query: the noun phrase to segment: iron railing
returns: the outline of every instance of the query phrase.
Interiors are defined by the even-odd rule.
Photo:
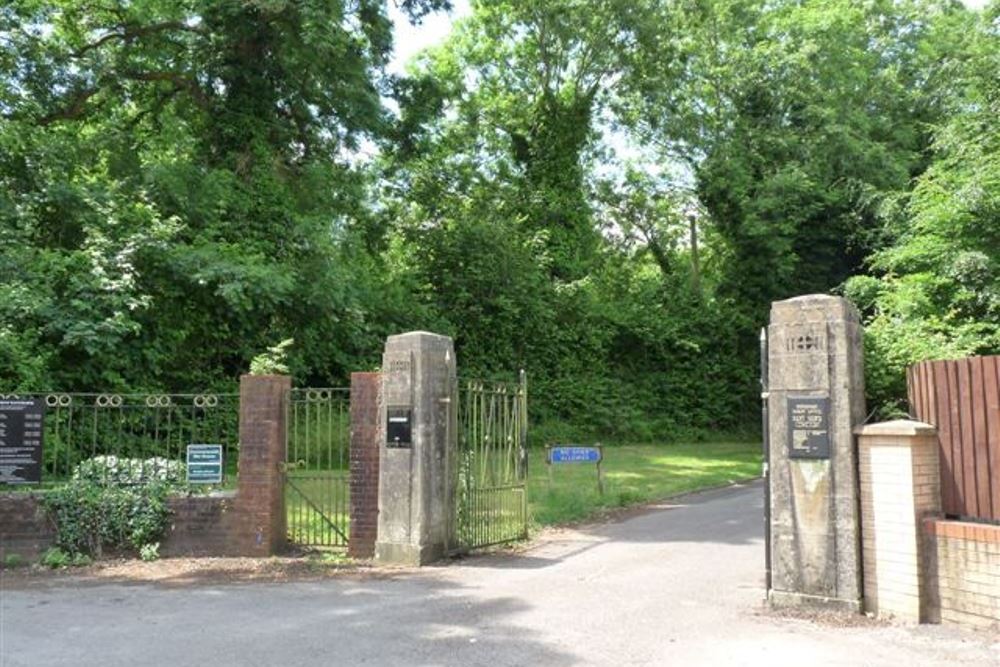
[[[312,547],[341,547],[347,544],[349,524],[349,486],[350,388],[305,388],[291,390],[288,402],[285,480],[286,521],[289,540],[299,546]]]
[[[222,444],[224,466],[223,485],[230,484],[236,480],[239,436],[239,394],[221,393],[175,394],[157,393],[23,393],[0,395],[4,399],[34,399],[44,405],[42,461],[42,486],[53,486],[81,477],[104,483],[134,483],[157,479],[183,484],[185,480],[185,463],[187,444]]]
[[[518,383],[503,383],[472,380],[459,383],[459,453],[456,528],[455,534],[459,550],[478,548],[526,538],[528,521],[526,480],[527,476],[527,389],[526,374],[522,371]]]

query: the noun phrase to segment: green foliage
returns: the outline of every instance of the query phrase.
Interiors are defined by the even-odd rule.
[[[72,562],[72,557],[68,553],[57,547],[51,547],[44,552],[40,558],[40,564],[48,568],[56,569],[66,567]]]
[[[0,390],[108,391],[231,388],[240,372],[288,372],[300,386],[344,384],[350,372],[375,367],[386,334],[426,328],[455,336],[462,375],[491,377],[525,368],[530,376],[533,442],[564,438],[661,441],[757,427],[757,334],[773,298],[841,289],[863,307],[868,325],[869,389],[875,404],[898,408],[904,367],[916,359],[1000,350],[998,241],[997,4],[977,14],[944,0],[798,2],[790,0],[511,0],[479,1],[442,44],[419,56],[404,77],[385,74],[393,37],[386,2],[194,0],[92,2],[13,0],[0,10]],[[414,20],[449,4],[444,0],[406,0],[398,5]]]
[[[150,562],[158,560],[160,558],[159,549],[160,543],[158,542],[143,544],[139,550],[140,559],[146,562]]]
[[[44,552],[40,558],[40,564],[51,569],[58,569],[68,567],[82,567],[92,564],[92,559],[88,556],[81,553],[69,553],[58,547],[51,547]]]
[[[1000,353],[1000,137],[1000,86],[996,74],[1000,66],[1000,34],[996,29],[1000,8],[996,3],[982,15],[978,28],[969,33],[961,63],[955,62],[956,90],[961,92],[950,104],[957,110],[936,128],[933,160],[912,189],[886,200],[882,213],[894,242],[870,257],[871,275],[852,278],[844,288],[863,308],[867,317],[868,391],[875,404],[883,413],[905,408],[905,367],[922,360]]]
[[[185,462],[158,457],[143,459],[127,458],[108,455],[93,457],[83,461],[73,468],[71,480],[106,486],[129,486],[153,483],[172,485],[183,484],[186,480],[186,467]]]
[[[20,554],[12,553],[6,553],[1,564],[4,569],[11,569],[21,567],[27,565],[27,561]]]
[[[289,338],[282,341],[276,345],[268,348],[266,352],[256,356],[251,360],[250,369],[250,373],[254,375],[262,375],[285,374],[289,373],[289,368],[287,362],[289,348],[293,345],[294,339]]]
[[[75,481],[51,491],[43,497],[43,502],[56,527],[56,546],[70,554],[86,554],[100,557],[105,548],[120,550],[137,550],[157,539],[166,528],[169,511],[166,501],[167,489],[165,485],[153,483],[136,486],[107,486],[90,482]]]

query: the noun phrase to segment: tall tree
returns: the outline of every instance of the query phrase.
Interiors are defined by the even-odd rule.
[[[901,188],[926,165],[927,124],[941,118],[944,84],[937,61],[953,47],[970,15],[949,2],[764,2],[757,0],[681,0],[658,5],[662,22],[675,26],[665,51],[643,53],[622,105],[631,124],[672,159],[687,162],[694,175],[700,200],[731,255],[722,289],[753,318],[744,324],[750,331],[770,300],[808,291],[828,291],[858,268],[879,224],[875,212],[878,194]]]
[[[234,376],[259,349],[295,331],[302,359],[311,359],[309,371],[330,375],[361,328],[339,242],[353,220],[362,217],[367,177],[353,162],[361,138],[381,135],[387,117],[380,98],[388,85],[381,73],[391,48],[391,26],[382,1],[276,0],[152,0],[138,3],[17,0],[0,8],[0,126],[4,277],[5,289],[37,298],[12,300],[2,326],[11,351],[45,349],[55,369],[73,369],[51,382],[181,384]],[[444,3],[437,0],[409,0],[402,5],[416,15]],[[15,318],[33,323],[25,333]]]
[[[868,319],[869,387],[875,404],[887,412],[905,407],[905,367],[923,359],[1000,353],[1000,103],[1000,3],[994,2],[982,12],[977,25],[966,33],[961,49],[955,49],[946,62],[955,84],[949,117],[936,127],[933,160],[911,190],[903,190],[884,204],[883,215],[892,244],[869,257],[869,274],[852,278],[846,286],[848,295],[865,308]]]

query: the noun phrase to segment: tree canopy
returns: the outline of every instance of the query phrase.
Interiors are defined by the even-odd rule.
[[[382,0],[107,0],[13,0],[0,7],[0,381],[6,390],[185,390],[230,386],[258,354],[291,337],[287,364],[299,384],[342,384],[350,372],[375,367],[386,334],[426,328],[455,336],[463,374],[493,376],[528,369],[537,437],[595,436],[636,439],[756,428],[756,337],[771,301],[809,292],[844,292],[862,308],[868,325],[869,387],[873,405],[892,411],[903,399],[902,370],[920,358],[1000,351],[1000,2],[976,12],[946,0],[809,0],[477,0],[444,41],[417,56],[402,76],[387,72],[395,30]],[[450,6],[446,0],[407,0],[397,4],[412,22]]]

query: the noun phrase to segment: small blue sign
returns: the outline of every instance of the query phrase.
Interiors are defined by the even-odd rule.
[[[221,444],[188,444],[186,460],[187,466],[187,483],[216,484],[221,484],[223,475],[223,456]]]
[[[549,463],[599,463],[602,459],[602,453],[600,447],[588,446],[577,446],[554,446],[549,449]]]

